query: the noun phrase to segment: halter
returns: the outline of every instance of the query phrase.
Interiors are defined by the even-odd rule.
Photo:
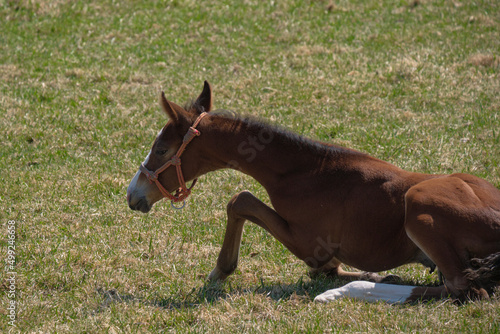
[[[201,134],[196,128],[200,122],[207,114],[206,112],[202,112],[198,117],[191,127],[188,130],[183,139],[183,142],[175,155],[171,158],[162,166],[155,171],[151,171],[146,168],[143,163],[139,168],[142,173],[144,173],[150,183],[154,182],[164,197],[168,198],[174,208],[182,209],[185,204],[185,199],[190,195],[192,189],[196,183],[197,179],[194,179],[190,187],[187,188],[183,175],[181,167],[181,160],[180,158],[186,147],[193,139]],[[159,175],[169,167],[173,165],[176,167],[177,175],[180,186],[176,191],[175,196],[169,193],[158,180]],[[181,207],[175,207],[173,203],[183,201],[184,203]]]

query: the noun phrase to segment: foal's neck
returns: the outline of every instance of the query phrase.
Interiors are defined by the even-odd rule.
[[[204,147],[207,151],[212,170],[224,168],[233,168],[251,176],[264,186],[275,184],[279,179],[291,173],[298,174],[303,172],[312,173],[323,168],[328,163],[343,156],[362,153],[340,147],[320,143],[300,136],[285,130],[254,120],[213,116],[210,128],[206,135]]]

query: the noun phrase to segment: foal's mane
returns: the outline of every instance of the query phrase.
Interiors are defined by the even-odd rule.
[[[204,107],[199,104],[197,100],[193,99],[185,104],[184,106],[184,110],[198,113],[199,114],[206,111]]]
[[[277,124],[272,124],[252,116],[244,115],[240,115],[235,112],[229,110],[219,109],[211,112],[212,115],[233,121],[240,124],[254,134],[263,133],[272,133],[275,141],[291,145],[298,151],[304,149],[308,149],[320,154],[349,151],[351,150],[332,144],[326,143],[311,139],[293,132]]]
[[[258,119],[252,116],[242,116],[232,110],[222,109],[217,109],[210,112],[211,115],[221,117],[225,119],[230,119],[239,123],[254,133],[259,133],[262,131],[271,132],[276,140],[278,140],[283,143],[291,144],[296,147],[297,150],[308,148],[318,153],[325,153],[344,152],[348,151],[352,153],[356,151],[329,143],[322,142],[305,137],[275,124],[270,124],[260,119]],[[184,109],[190,111],[201,113],[205,111],[203,106],[199,105],[196,100],[192,100],[185,105]]]

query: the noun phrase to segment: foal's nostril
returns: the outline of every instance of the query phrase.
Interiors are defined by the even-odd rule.
[[[140,212],[146,213],[150,211],[151,207],[148,202],[145,198],[141,198],[138,200],[134,202],[136,203],[132,203],[129,198],[128,204],[130,209],[133,210],[142,211]]]
[[[141,200],[142,199],[136,200],[134,199],[136,198],[132,198],[132,193],[127,191],[127,203],[130,209],[135,210],[137,210],[137,207]]]

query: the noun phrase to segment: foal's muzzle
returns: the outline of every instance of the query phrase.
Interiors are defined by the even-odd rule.
[[[149,212],[152,206],[150,205],[146,199],[147,198],[141,198],[133,204],[128,200],[129,208],[133,210],[137,210],[142,212],[145,213]]]

